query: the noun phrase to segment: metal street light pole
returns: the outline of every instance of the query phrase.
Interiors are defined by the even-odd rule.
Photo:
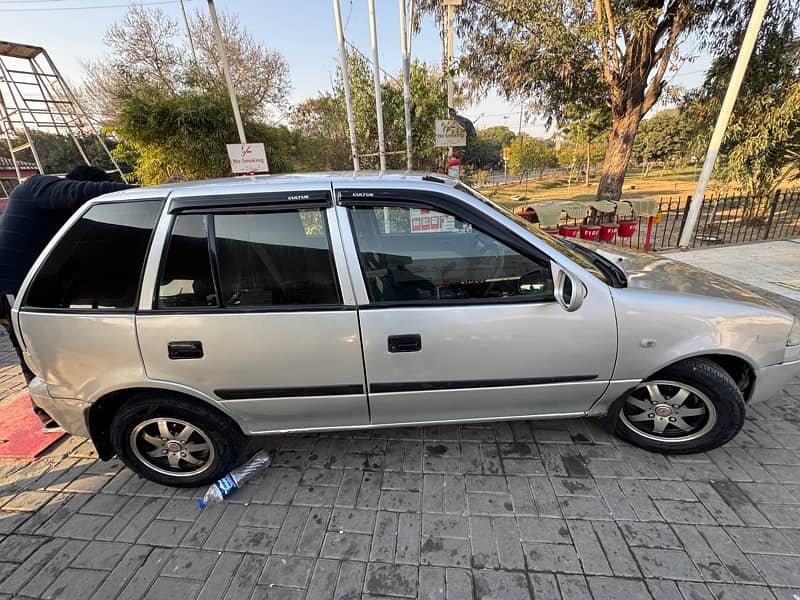
[[[407,36],[406,11],[405,0],[399,0],[400,16],[400,28],[403,88],[405,127],[406,139],[406,165],[409,172],[412,168],[412,145],[411,112],[410,107],[411,103],[410,80],[410,57],[409,40]]]
[[[360,163],[358,150],[354,116],[351,93],[348,62],[339,0],[333,0],[333,4],[339,49],[340,64],[342,71],[342,75],[350,139],[353,164],[354,171],[360,171]]]
[[[373,58],[373,63],[375,90],[375,97],[378,135],[380,172],[386,171],[386,156],[384,134],[383,112],[381,82],[378,51],[377,32],[375,9],[375,0],[368,0],[368,5],[370,21],[370,36]]]
[[[767,9],[769,4],[769,0],[756,0],[755,4],[734,68],[720,111],[712,136],[701,173],[693,196],[691,200],[683,229],[679,241],[679,246],[686,249],[691,242],[692,235],[698,220],[706,189],[711,177],[718,154],[753,50]]]
[[[193,59],[193,64],[196,69],[198,65],[197,57],[195,47],[191,33],[189,22],[184,4],[184,0],[180,0],[180,4],[181,8],[187,36],[189,43]]]
[[[226,83],[241,144],[247,143],[239,107],[226,55],[224,48],[217,15],[213,0],[208,0],[211,22],[222,67],[224,76]]]

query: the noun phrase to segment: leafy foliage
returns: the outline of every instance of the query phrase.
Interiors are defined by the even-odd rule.
[[[66,173],[74,167],[84,163],[83,158],[78,151],[73,139],[66,135],[58,135],[34,129],[31,133],[33,142],[46,173]],[[95,166],[105,169],[114,169],[113,165],[96,137],[92,135],[87,135],[79,139],[81,146],[85,151],[90,162]],[[30,162],[34,162],[33,156],[29,148],[16,154],[19,160]],[[118,163],[124,172],[128,172],[133,168],[124,155],[120,155]],[[112,152],[119,143],[114,137],[104,136],[103,141]],[[1,143],[0,148],[0,156],[10,158],[6,143]],[[12,145],[17,146],[26,141],[22,135],[17,138],[12,138]]]
[[[634,144],[633,153],[634,157],[644,161],[661,161],[678,162],[686,159],[690,153],[691,132],[686,117],[677,109],[670,109],[659,112],[652,117],[642,121]]]
[[[509,151],[508,166],[511,173],[518,176],[524,175],[539,169],[558,166],[558,160],[551,144],[543,140],[527,137],[529,136],[522,136],[510,144]]]
[[[800,168],[800,40],[791,23],[768,25],[762,31],[756,50],[751,59],[720,153],[718,171],[723,180],[740,185],[753,195],[763,196],[771,192],[787,177]],[[688,99],[684,107],[685,121],[693,125],[692,131],[702,148],[707,145],[736,61],[731,57],[720,57],[711,65],[702,88]]]
[[[308,99],[296,107],[291,116],[292,127],[307,138],[317,150],[316,157],[308,157],[319,168],[347,169],[352,167],[351,155],[343,86],[340,72],[333,91]],[[410,72],[412,147],[414,167],[418,169],[437,169],[441,160],[441,149],[434,148],[434,121],[447,115],[446,93],[441,84],[439,75],[422,62],[416,61],[411,66]],[[378,143],[373,74],[365,59],[358,54],[352,53],[348,56],[352,99],[359,154],[377,153]],[[402,84],[398,79],[390,79],[382,84],[382,93],[385,146],[387,151],[405,150],[405,127]],[[404,154],[387,155],[387,167],[397,169],[405,168],[406,160]],[[379,163],[377,156],[361,157],[361,168],[377,168]]]
[[[224,144],[239,140],[226,92],[222,88],[209,92],[187,90],[177,93],[168,93],[156,86],[142,86],[128,90],[120,99],[117,129],[125,144],[117,150],[129,152],[138,157],[134,175],[138,181],[146,185],[160,183],[171,174],[180,173],[191,179],[219,177],[231,174]],[[295,170],[298,165],[299,144],[297,135],[284,127],[271,127],[254,121],[251,113],[245,112],[243,116],[247,138],[265,142],[271,172]]]
[[[610,111],[612,122],[603,174],[598,191],[599,197],[613,200],[619,197],[640,121],[656,103],[668,86],[665,74],[681,57],[678,51],[679,43],[693,33],[714,42],[712,49],[724,53],[730,53],[752,9],[753,0],[555,0],[498,0],[493,2],[466,0],[457,13],[458,30],[463,44],[459,69],[466,77],[467,86],[474,94],[482,94],[495,85],[508,96],[527,100],[535,97],[534,107],[544,112],[552,122],[561,122],[572,107],[585,114],[604,106]],[[800,11],[796,0],[772,0],[770,19],[776,22],[792,22]],[[442,15],[438,0],[420,0],[423,10]]]
[[[176,94],[191,89],[213,90],[222,81],[223,75],[209,19],[198,11],[190,21],[190,28],[197,52],[196,62],[177,22],[159,8],[148,8],[133,4],[121,19],[107,30],[103,39],[110,53],[99,60],[83,64],[85,80],[81,95],[90,112],[106,124],[113,124],[119,107],[120,91],[134,85],[144,84],[165,93]],[[220,27],[237,95],[251,103],[256,114],[265,117],[285,108],[290,87],[288,65],[280,53],[266,48],[258,42],[243,28],[235,15],[221,14]]]

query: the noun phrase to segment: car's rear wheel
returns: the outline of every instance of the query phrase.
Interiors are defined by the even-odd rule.
[[[706,451],[726,443],[740,431],[744,423],[745,405],[742,393],[730,375],[715,363],[701,359],[689,359],[671,366],[639,385],[614,406],[614,432],[620,437],[647,450],[676,454],[686,454]]]
[[[117,454],[129,468],[148,479],[161,484],[180,487],[200,486],[218,480],[237,464],[244,442],[243,434],[228,418],[211,407],[169,394],[147,394],[130,400],[113,416],[110,433],[112,445]]]

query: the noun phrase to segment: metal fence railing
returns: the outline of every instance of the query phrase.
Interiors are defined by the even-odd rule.
[[[738,193],[729,193],[705,196],[698,221],[691,236],[690,247],[745,243],[763,240],[773,240],[800,237],[800,189],[790,190],[778,190],[766,198],[756,198]],[[663,198],[659,200],[657,214],[652,216],[636,215],[618,218],[614,215],[604,216],[605,220],[613,222],[635,221],[636,225],[632,235],[625,237],[621,235],[622,231],[606,243],[643,250],[656,251],[676,248],[685,225],[690,196]],[[592,219],[576,219],[562,215],[561,225],[579,225]]]

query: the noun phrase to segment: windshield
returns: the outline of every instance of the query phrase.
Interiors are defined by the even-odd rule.
[[[541,240],[577,264],[608,285],[615,286],[616,282],[605,266],[599,266],[599,261],[608,262],[595,252],[547,233],[540,228],[491,200],[465,184],[458,182],[455,187],[468,194],[517,223],[536,236]],[[613,269],[617,268],[610,263]]]

